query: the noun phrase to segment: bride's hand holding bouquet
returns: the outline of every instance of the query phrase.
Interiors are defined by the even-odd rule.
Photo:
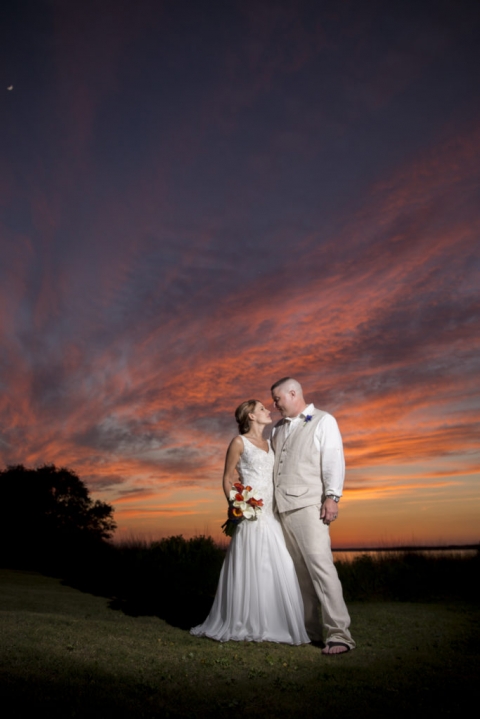
[[[232,537],[239,523],[244,520],[252,521],[257,520],[257,516],[261,511],[263,504],[263,499],[260,498],[249,485],[245,486],[241,483],[237,482],[233,486],[229,494],[229,505],[227,521],[222,526],[223,532],[228,536]]]

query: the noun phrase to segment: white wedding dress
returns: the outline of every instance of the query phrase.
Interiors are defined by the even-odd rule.
[[[191,629],[191,634],[201,637],[205,636],[220,641],[236,640],[282,642],[296,645],[310,642],[305,630],[303,603],[293,563],[286,547],[280,523],[273,513],[273,472],[274,454],[269,442],[269,453],[258,448],[243,435],[244,449],[237,466],[242,483],[250,486],[265,503],[256,521],[243,520],[238,526],[232,539],[221,571],[218,588],[211,611],[204,623]]]

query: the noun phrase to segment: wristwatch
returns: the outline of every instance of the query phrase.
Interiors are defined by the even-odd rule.
[[[332,499],[338,504],[340,500],[340,497],[334,494],[328,494],[327,493],[326,498]]]

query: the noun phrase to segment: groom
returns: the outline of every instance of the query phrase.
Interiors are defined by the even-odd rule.
[[[342,589],[333,560],[330,545],[329,524],[337,519],[339,502],[342,492],[345,468],[341,436],[335,418],[305,402],[301,386],[295,379],[287,377],[276,382],[271,389],[275,407],[283,416],[273,430],[272,443],[275,453],[274,479],[276,503],[288,549],[293,558],[304,602],[306,630],[312,641],[322,641],[322,627],[319,620],[318,607],[320,603],[325,634],[324,654],[340,654],[354,648],[355,644],[349,632],[350,618],[343,598]]]

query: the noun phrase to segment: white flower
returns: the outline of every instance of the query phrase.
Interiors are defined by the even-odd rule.
[[[242,509],[244,518],[248,520],[250,519],[254,519],[255,517],[255,508],[247,504],[245,509]]]
[[[242,519],[252,520],[256,519],[257,512],[261,511],[257,504],[257,503],[262,501],[258,494],[249,486],[245,487],[239,484],[231,489],[229,493],[229,500],[234,508],[238,509],[242,514]]]

